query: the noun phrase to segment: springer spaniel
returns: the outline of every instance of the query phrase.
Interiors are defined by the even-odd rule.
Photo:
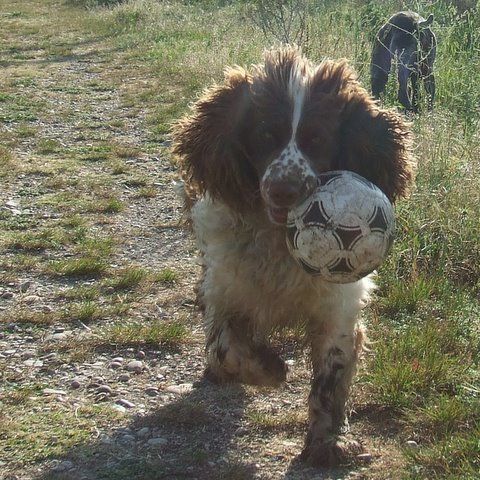
[[[252,67],[250,72],[238,67],[227,69],[224,83],[212,87],[196,102],[190,115],[179,121],[173,128],[174,147],[185,182],[186,202],[203,262],[203,272],[197,297],[203,309],[206,335],[207,377],[219,382],[241,382],[258,385],[278,385],[286,379],[287,367],[268,344],[268,335],[286,326],[304,324],[306,338],[310,344],[313,375],[308,403],[309,427],[302,458],[315,466],[337,463],[350,449],[358,451],[358,445],[342,436],[346,425],[345,406],[356,363],[362,349],[363,331],[360,314],[373,287],[371,277],[349,284],[333,284],[308,274],[297,265],[286,248],[285,225],[288,210],[310,194],[320,173],[337,169],[353,170],[378,185],[392,201],[405,194],[412,178],[412,164],[409,132],[399,115],[379,108],[357,81],[354,73],[345,62],[324,61],[315,67],[294,46],[267,51],[263,64]]]

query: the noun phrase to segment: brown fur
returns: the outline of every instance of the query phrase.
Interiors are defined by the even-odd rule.
[[[251,138],[250,132],[254,130],[256,117],[261,114],[262,123],[268,112],[283,111],[285,117],[292,108],[285,93],[290,74],[295,65],[300,64],[300,68],[309,78],[310,86],[305,115],[310,120],[302,122],[306,129],[321,138],[320,170],[345,169],[358,173],[378,185],[391,200],[406,195],[413,176],[410,133],[400,114],[380,108],[364,88],[360,86],[352,69],[344,62],[323,61],[315,70],[293,47],[267,53],[264,66],[255,66],[252,74],[239,67],[227,69],[224,84],[212,86],[194,105],[191,113],[176,124],[173,130],[174,145],[173,152],[178,158],[190,200],[208,191],[212,197],[220,199],[236,211],[251,211],[259,207],[259,178],[261,174],[251,162],[252,151],[261,147],[262,138]]]

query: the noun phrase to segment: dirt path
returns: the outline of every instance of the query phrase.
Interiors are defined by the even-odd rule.
[[[3,384],[0,478],[6,479],[214,479],[257,479],[392,478],[381,473],[386,464],[379,453],[389,442],[389,431],[380,430],[382,419],[365,410],[353,417],[353,430],[365,436],[372,462],[329,472],[310,469],[296,462],[306,429],[306,400],[309,378],[303,354],[293,344],[282,347],[291,371],[289,382],[277,391],[239,387],[221,388],[201,382],[203,355],[201,324],[194,303],[193,286],[198,273],[193,242],[179,224],[182,209],[173,189],[176,176],[165,142],[152,140],[145,120],[155,105],[140,102],[138,92],[156,85],[152,73],[131,63],[125,51],[117,50],[111,41],[87,33],[68,16],[81,13],[59,2],[9,2],[2,8],[3,31],[1,84],[5,94],[0,106],[2,118],[1,137],[13,159],[15,174],[1,177],[0,204],[4,228],[14,235],[37,234],[48,243],[36,249],[7,246],[2,253],[0,304],[2,319],[0,335],[0,373]],[[86,251],[97,255],[102,244],[71,243],[62,237],[73,224],[83,225],[90,238],[112,239],[115,248],[108,254],[106,273],[79,278],[47,274],[52,261],[73,258]],[[187,332],[179,341],[156,346],[137,329],[129,337],[123,327],[133,321],[152,327],[174,321],[187,325]],[[162,281],[153,281],[134,291],[111,286],[119,272],[126,268],[141,268],[164,275]],[[114,197],[123,207],[114,212],[92,208]],[[75,308],[88,308],[99,308],[100,315],[72,314]],[[373,431],[365,432],[364,420],[373,421]],[[61,238],[52,240],[52,230]],[[174,277],[169,283],[165,271]]]

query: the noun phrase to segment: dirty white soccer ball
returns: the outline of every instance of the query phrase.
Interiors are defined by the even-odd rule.
[[[335,283],[348,283],[357,281],[379,267],[387,255],[393,242],[395,223],[393,207],[382,191],[372,183],[359,175],[349,171],[333,171],[319,176],[319,186],[305,201],[289,212],[287,223],[287,245],[292,256],[308,273],[319,276],[327,281]]]

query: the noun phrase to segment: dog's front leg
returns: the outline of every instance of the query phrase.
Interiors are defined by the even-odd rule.
[[[362,334],[360,329],[354,327],[349,331],[329,331],[330,327],[324,326],[318,332],[311,332],[312,348],[313,379],[308,401],[309,409],[309,428],[304,449],[302,453],[302,459],[315,466],[331,466],[342,462],[352,453],[358,453],[361,449],[359,444],[344,437],[347,429],[345,407],[352,378],[355,372],[356,363],[361,348]]]
[[[217,383],[239,382],[248,384],[270,386],[277,386],[285,380],[287,368],[283,360],[276,355],[264,339],[254,339],[248,319],[234,314],[220,316],[214,313],[214,308],[207,308],[206,317],[206,344],[207,362],[206,377]]]

